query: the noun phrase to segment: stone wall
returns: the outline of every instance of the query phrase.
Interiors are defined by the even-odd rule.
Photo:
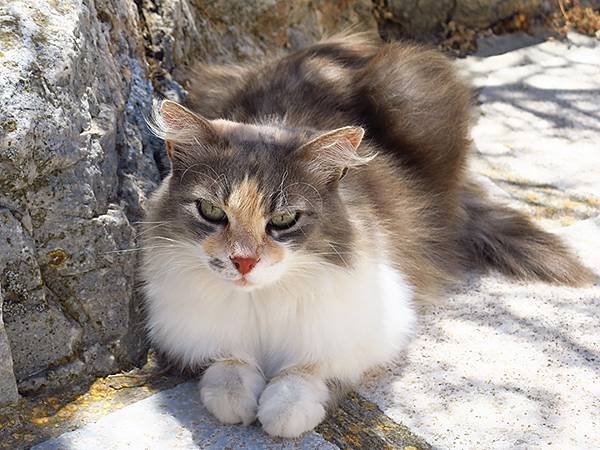
[[[47,385],[60,385],[83,373],[93,374],[106,373],[140,361],[145,351],[139,337],[132,335],[135,252],[118,252],[135,247],[134,221],[140,219],[145,196],[160,180],[155,156],[161,146],[148,135],[143,118],[151,105],[153,90],[149,80],[136,4],[126,0],[60,0],[31,0],[5,3],[0,12],[0,270],[0,283],[4,296],[3,319],[11,350],[15,377],[22,393]]]
[[[10,347],[4,326],[2,314],[3,300],[2,290],[0,288],[0,405],[4,403],[11,403],[16,401],[18,397],[17,387],[14,373],[12,357]]]
[[[117,371],[143,361],[146,352],[135,285],[136,222],[142,220],[145,198],[158,183],[167,166],[160,142],[150,136],[144,121],[154,96],[185,97],[185,90],[175,81],[187,64],[197,59],[223,62],[257,59],[276,51],[296,48],[352,26],[356,31],[395,27],[398,35],[426,36],[448,19],[463,20],[474,26],[483,26],[528,5],[539,6],[539,1],[478,0],[430,1],[220,0],[26,0],[0,3],[0,404],[16,399],[15,385],[23,395],[46,387],[55,388],[83,378]]]
[[[517,13],[528,15],[537,15],[551,10],[554,2],[546,0],[388,0],[380,2],[380,8],[383,12],[383,27],[387,33],[394,37],[400,37],[405,36],[422,39],[429,39],[442,31],[445,25],[452,21],[457,25],[473,29],[484,29],[488,27],[502,19],[510,17]]]

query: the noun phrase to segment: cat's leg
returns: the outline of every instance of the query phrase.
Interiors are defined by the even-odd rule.
[[[270,381],[260,397],[258,413],[258,418],[264,430],[270,435],[288,438],[293,438],[311,430],[325,419],[328,404],[331,398],[329,388],[324,380],[312,371],[297,370],[299,371],[287,371],[274,378]]]
[[[251,424],[256,418],[259,397],[265,386],[265,379],[258,369],[244,362],[235,360],[226,360],[213,363],[204,373],[200,382],[200,392],[202,403],[220,422],[227,424],[243,423],[245,425]]]

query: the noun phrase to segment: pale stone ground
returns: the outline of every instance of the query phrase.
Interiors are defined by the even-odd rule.
[[[404,424],[437,448],[600,448],[600,285],[578,290],[539,284],[517,283],[492,275],[469,280],[452,291],[443,303],[424,312],[417,338],[399,362],[367,378],[359,393],[380,406],[391,418]],[[599,216],[600,180],[600,44],[595,40],[574,35],[571,44],[548,42],[486,58],[471,57],[459,63],[473,75],[475,85],[480,88],[481,116],[473,134],[478,150],[473,165],[474,170],[491,178],[510,203],[529,212],[550,229],[575,224],[559,231],[595,271],[600,274],[600,223]],[[303,441],[286,442],[269,440],[256,428],[220,427],[198,405],[191,384],[185,384],[129,406],[92,424],[38,446],[42,449],[145,448],[336,448],[316,434],[309,434]]]
[[[600,288],[571,289],[540,284],[512,283],[494,276],[469,281],[455,289],[443,304],[428,311],[422,319],[418,336],[401,362],[369,377],[358,392],[374,402],[391,418],[404,424],[435,447],[503,449],[528,448],[600,448],[600,333],[598,325],[600,314]],[[600,219],[578,223],[561,233],[577,247],[587,264],[600,273]]]
[[[600,41],[576,34],[570,34],[570,43],[548,42],[485,58],[471,57],[460,64],[470,74],[474,85],[479,91],[480,115],[472,134],[478,148],[473,163],[474,170],[489,177],[499,186],[513,196],[514,205],[528,212],[549,228],[572,224],[576,221],[600,214]],[[515,45],[521,38],[511,36],[509,40]]]
[[[184,383],[175,388],[162,392],[110,414],[97,422],[78,430],[34,447],[36,450],[89,449],[182,449],[208,448],[213,449],[235,448],[262,449],[311,449],[326,450],[338,448],[312,432],[301,440],[268,439],[259,427],[222,426],[201,407],[195,383]]]

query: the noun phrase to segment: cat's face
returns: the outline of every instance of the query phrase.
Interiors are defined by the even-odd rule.
[[[244,290],[251,290],[275,283],[289,272],[316,269],[319,261],[345,265],[352,239],[352,233],[346,211],[338,192],[339,181],[347,167],[366,162],[354,152],[362,137],[362,129],[350,127],[315,136],[308,132],[241,124],[225,121],[209,121],[199,117],[173,102],[162,102],[158,130],[166,138],[173,169],[152,215],[163,224],[150,235],[168,242],[181,254],[187,265],[196,265],[211,272],[220,280]]]
[[[179,220],[184,223],[183,229],[189,242],[196,242],[202,261],[210,271],[240,287],[250,289],[270,284],[278,280],[288,269],[293,255],[306,245],[320,223],[323,204],[320,193],[312,188],[310,183],[289,187],[289,180],[284,179],[285,172],[281,174],[281,190],[275,183],[274,170],[269,170],[269,174],[261,173],[257,166],[251,171],[245,172],[233,167],[227,156],[218,161],[208,161],[207,173],[201,170],[184,180],[178,180],[175,175],[170,181],[171,187],[178,197],[179,211]],[[209,168],[223,168],[216,177]]]

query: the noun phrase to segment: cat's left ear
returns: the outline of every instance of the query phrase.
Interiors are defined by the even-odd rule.
[[[184,151],[188,145],[197,144],[207,144],[214,143],[217,138],[217,133],[211,121],[195,113],[176,102],[168,100],[156,101],[153,110],[153,115],[152,120],[149,125],[155,134],[165,140],[168,157],[172,160],[177,159],[178,155],[176,148]]]
[[[373,156],[361,156],[356,152],[362,141],[364,134],[364,129],[360,127],[348,126],[324,133],[304,144],[299,149],[300,158],[307,162],[309,170],[321,176],[325,182],[329,183],[341,180],[345,175],[349,168],[365,164],[372,159]]]

